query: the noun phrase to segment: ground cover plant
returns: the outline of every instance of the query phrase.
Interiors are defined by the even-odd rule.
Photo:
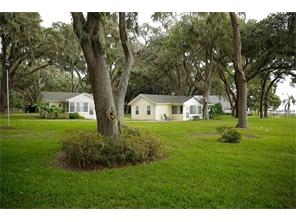
[[[278,118],[258,119],[254,117],[249,117],[249,128],[238,130],[242,135],[242,142],[233,144],[218,142],[220,135],[215,129],[220,126],[235,126],[236,120],[229,117],[221,116],[220,120],[177,122],[172,121],[160,122],[139,122],[135,121],[127,122],[128,126],[150,131],[157,135],[165,146],[166,158],[162,160],[139,165],[95,171],[76,171],[60,168],[56,162],[56,156],[61,148],[61,142],[65,137],[65,132],[70,129],[93,130],[96,126],[95,121],[85,120],[44,120],[29,116],[12,116],[11,125],[16,128],[12,130],[1,129],[1,208],[295,208],[296,190],[295,159],[295,134],[296,118]],[[1,126],[6,124],[5,118],[1,115]]]
[[[219,137],[219,141],[223,142],[232,143],[239,143],[241,140],[241,134],[237,129],[233,127],[229,127],[221,126],[222,127],[217,127],[216,130],[221,134],[222,134],[220,139]]]

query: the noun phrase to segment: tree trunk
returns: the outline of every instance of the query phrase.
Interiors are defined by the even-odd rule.
[[[234,57],[234,64],[236,75],[237,90],[238,110],[238,120],[237,127],[240,128],[247,128],[247,82],[243,71],[241,59],[241,40],[238,19],[235,13],[231,12],[230,11],[230,15],[233,32]]]
[[[133,58],[131,50],[128,44],[128,42],[125,23],[125,13],[120,11],[119,16],[119,29],[122,46],[124,52],[125,60],[122,74],[121,74],[119,83],[118,87],[115,91],[115,102],[117,114],[118,118],[117,118],[120,129],[122,125],[123,127],[124,117],[124,104],[128,83],[130,77],[130,73],[133,63]]]
[[[260,95],[259,110],[259,117],[262,118],[263,118],[263,95]]]
[[[264,108],[263,112],[264,110],[263,115],[264,118],[268,118],[268,104],[266,96],[264,99],[263,110]]]
[[[5,113],[7,112],[7,72],[3,62],[3,67],[4,67],[2,71],[2,75],[3,75],[1,80],[0,81],[0,113]],[[11,89],[11,80],[8,76],[9,80],[9,89]],[[8,75],[9,76],[10,76],[10,72]]]
[[[5,113],[7,108],[7,78],[6,69],[4,65],[4,63],[3,61],[2,77],[0,85],[0,113]]]
[[[259,114],[260,118],[264,118],[265,116],[264,112],[266,111],[264,111],[266,104],[267,95],[266,88],[266,84],[268,79],[268,75],[264,74],[266,75],[262,76],[261,82],[260,97],[259,110]]]
[[[4,78],[2,78],[1,82],[0,97],[0,113],[5,113],[6,111],[7,96],[6,87],[6,77]]]
[[[236,117],[237,109],[236,102],[237,104],[236,96],[234,92],[232,90],[222,70],[218,73],[220,73],[220,77],[223,83],[226,93],[228,99],[231,107],[231,115],[234,117]]]
[[[82,13],[72,13],[74,29],[80,41],[81,46],[85,57],[88,68],[90,79],[94,100],[97,119],[97,129],[99,133],[106,136],[113,137],[117,137],[119,133],[117,118],[117,114],[111,85],[111,81],[106,62],[106,58],[102,42],[103,31],[101,22],[101,18],[99,13],[88,13],[87,19],[86,21]]]
[[[1,36],[2,55],[3,58],[1,62],[2,62],[2,78],[0,78],[0,113],[5,113],[7,108],[6,106],[7,102],[7,76],[5,64],[5,60],[4,60],[7,56],[7,51],[6,53],[7,48],[7,44],[5,40],[6,40],[5,36],[3,33]]]
[[[210,86],[209,79],[208,79],[204,82],[203,99],[203,119],[204,119],[208,120],[209,118],[209,114],[208,107],[209,109],[208,105],[209,101],[210,90]]]
[[[266,86],[268,79],[269,81],[268,75],[262,80],[264,81],[261,88],[261,90],[263,95],[262,104],[260,99],[260,118],[267,118],[268,116],[268,97],[269,93],[272,88],[272,87],[279,78],[281,78],[282,74],[286,73],[285,72],[281,72],[277,74],[276,74],[274,79]]]
[[[209,114],[208,107],[209,97],[211,89],[212,75],[212,69],[213,51],[211,47],[209,54],[208,53],[207,51],[206,56],[206,66],[204,82],[203,93],[203,119],[209,120]],[[209,58],[208,57],[209,55]],[[208,61],[209,60],[209,63]]]

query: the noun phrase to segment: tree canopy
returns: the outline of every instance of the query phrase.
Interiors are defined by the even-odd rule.
[[[139,26],[136,19],[137,13],[125,13],[123,18],[123,14],[117,13],[99,13],[89,14],[84,18],[80,15],[76,20],[85,24],[79,32],[74,32],[72,24],[66,24],[59,22],[54,23],[51,27],[45,28],[40,25],[41,19],[39,13],[0,13],[1,65],[0,111],[5,112],[6,96],[6,71],[4,63],[7,57],[11,62],[9,68],[9,84],[12,98],[11,102],[19,107],[37,102],[41,90],[47,90],[81,92],[93,92],[89,65],[81,48],[81,39],[90,40],[90,36],[95,31],[93,42],[97,49],[96,53],[104,55],[106,70],[110,79],[112,94],[121,101],[120,108],[116,108],[121,120],[123,115],[123,108],[129,101],[140,93],[183,95],[203,95],[204,101],[203,117],[207,118],[207,97],[211,94],[217,94],[228,99],[232,107],[233,116],[237,116],[238,105],[237,74],[234,57],[233,35],[230,16],[226,13],[156,13],[152,15],[154,21],[160,21],[161,26],[157,27],[152,24],[145,23]],[[291,84],[295,83],[296,75],[296,64],[295,60],[296,44],[296,18],[295,13],[274,13],[260,21],[251,20],[247,21],[243,16],[238,15],[238,22],[240,26],[242,71],[244,72],[248,87],[248,108],[258,111],[261,117],[267,117],[269,109],[276,109],[279,104],[279,99],[275,94],[278,82],[291,76]],[[127,87],[122,87],[121,82],[126,82],[121,77],[124,72],[128,73]],[[127,95],[122,98],[122,94]]]

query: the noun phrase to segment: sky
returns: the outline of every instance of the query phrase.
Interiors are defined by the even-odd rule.
[[[57,21],[61,21],[67,23],[71,23],[71,16],[69,12],[58,11],[53,13],[54,12],[48,11],[41,11],[40,13],[43,21],[42,24],[43,26],[47,27],[51,26],[52,23]],[[265,11],[261,12],[253,11],[250,11],[246,12],[247,19],[255,19],[258,21],[265,18],[269,14],[273,12],[269,11]],[[154,11],[140,11],[139,14],[138,21],[140,25],[146,22],[152,22],[151,18],[150,18],[153,12]]]

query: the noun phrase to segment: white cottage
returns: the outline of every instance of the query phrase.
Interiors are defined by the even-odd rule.
[[[194,118],[202,118],[202,96],[179,96],[161,95],[141,94],[128,103],[131,107],[131,118],[137,120],[164,120],[168,118],[174,120],[190,120]],[[210,96],[209,101],[209,105],[217,103],[221,104],[223,109],[228,109],[230,106],[228,102],[224,99],[217,96]]]
[[[64,111],[64,112],[73,113],[77,112],[79,115],[84,117],[88,119],[96,119],[96,115],[94,107],[94,100],[92,94],[82,93],[58,92],[42,91],[44,92],[41,92],[41,100],[39,100],[43,103],[47,103],[49,106],[53,106],[62,107]]]

